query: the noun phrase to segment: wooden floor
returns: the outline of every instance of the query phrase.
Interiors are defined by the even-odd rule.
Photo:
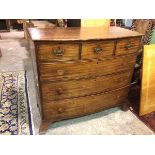
[[[138,115],[139,111],[140,97],[140,87],[138,86],[134,86],[136,87],[131,88],[128,99],[129,99],[131,105],[130,110],[143,122],[154,132],[155,132],[155,112],[153,112],[149,114],[143,115],[145,116],[140,116]]]

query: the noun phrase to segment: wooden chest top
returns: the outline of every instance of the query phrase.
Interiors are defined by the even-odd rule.
[[[63,28],[56,27],[52,28],[30,28],[28,29],[30,36],[33,41],[81,41],[96,40],[100,40],[117,39],[122,38],[135,37],[142,36],[143,34],[133,31],[118,27],[109,27],[108,29],[106,28],[82,28],[78,27],[68,28]]]

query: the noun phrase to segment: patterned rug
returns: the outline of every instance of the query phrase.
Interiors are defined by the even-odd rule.
[[[32,128],[30,111],[28,99],[27,87],[27,83],[26,74],[24,71],[19,71],[21,72],[14,72],[0,73],[0,134],[5,135],[29,135],[33,134],[32,132]]]

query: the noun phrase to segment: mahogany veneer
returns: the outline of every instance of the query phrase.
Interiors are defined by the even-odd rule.
[[[110,27],[109,29],[99,28],[49,28],[47,29],[29,28],[30,43],[32,51],[32,55],[38,95],[39,100],[38,101],[42,119],[42,123],[40,129],[40,133],[44,132],[48,129],[48,125],[53,122],[61,120],[89,114],[100,111],[107,108],[120,105],[124,105],[128,92],[136,58],[142,35],[142,34],[132,31],[117,27]]]

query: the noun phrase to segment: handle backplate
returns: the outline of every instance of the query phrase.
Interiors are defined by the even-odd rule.
[[[129,49],[133,47],[134,46],[130,43],[124,47],[127,49]]]
[[[94,49],[94,53],[98,54],[103,52],[103,49],[101,47],[97,47],[95,48]]]
[[[64,54],[64,50],[59,47],[57,49],[53,49],[53,51],[54,55],[59,56],[63,56]]]

